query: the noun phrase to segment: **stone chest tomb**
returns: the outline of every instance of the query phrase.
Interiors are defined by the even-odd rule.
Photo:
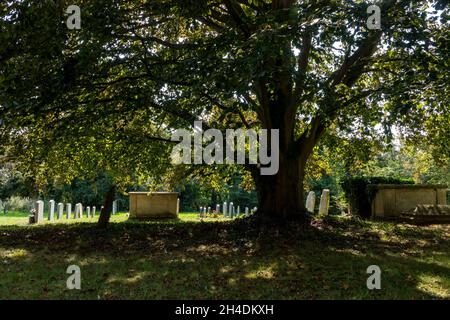
[[[129,192],[130,210],[130,219],[147,219],[170,218],[178,218],[179,208],[178,193],[170,192],[154,192],[150,193],[146,192]]]

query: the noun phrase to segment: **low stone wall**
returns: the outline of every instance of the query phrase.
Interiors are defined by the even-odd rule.
[[[371,204],[373,217],[398,217],[403,214],[412,213],[420,205],[446,205],[446,198],[447,186],[439,185],[372,185],[370,186],[374,191],[374,196]]]
[[[129,192],[130,208],[130,219],[146,219],[169,218],[177,218],[179,211],[178,193],[162,192],[153,193],[141,192]]]

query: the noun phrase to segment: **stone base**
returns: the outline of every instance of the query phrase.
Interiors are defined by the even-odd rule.
[[[418,205],[415,209],[412,215],[429,216],[450,216],[450,205]]]
[[[403,221],[408,223],[415,224],[423,225],[434,224],[450,224],[450,215],[411,215],[407,214],[409,215],[402,215],[401,217]]]

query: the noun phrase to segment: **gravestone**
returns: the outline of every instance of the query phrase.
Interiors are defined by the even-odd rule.
[[[314,213],[315,208],[315,204],[316,198],[315,192],[312,191],[308,193],[306,204],[306,208],[309,213]]]
[[[247,207],[245,207],[245,216],[249,216],[249,208]]]
[[[78,219],[83,218],[83,212],[82,214],[83,208],[81,203],[77,203],[79,204],[76,204],[75,209],[75,219]]]
[[[96,214],[96,206],[93,206],[92,211],[92,217],[95,218]]]
[[[38,223],[43,222],[44,218],[44,202],[39,200],[39,201],[36,202],[35,215],[35,220],[34,218],[35,223]]]
[[[216,214],[220,214],[220,206],[218,203],[216,206]]]
[[[69,203],[67,204],[66,217],[67,219],[71,219],[72,207],[73,206]]]
[[[326,189],[324,189],[321,196],[319,210],[319,215],[328,215],[329,211],[330,197],[330,190]]]
[[[118,207],[117,206],[117,201],[116,199],[113,203],[112,214],[115,215],[117,214]]]
[[[229,212],[228,216],[232,218],[233,218],[234,214],[234,203],[232,202],[230,202],[228,212]]]
[[[55,206],[55,202],[54,200],[50,200],[49,202],[49,206],[48,219],[49,221],[53,221],[54,220]]]
[[[227,215],[227,202],[224,202],[223,205],[223,214],[225,218]]]
[[[238,206],[237,209],[237,217],[241,216],[240,215],[240,206]]]
[[[60,220],[62,219],[64,210],[64,204],[62,203],[58,203],[58,214],[57,219]]]
[[[86,210],[87,218],[91,218],[91,207],[87,207]]]

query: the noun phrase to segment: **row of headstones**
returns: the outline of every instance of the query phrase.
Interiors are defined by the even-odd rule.
[[[211,207],[200,207],[200,212],[199,217],[201,218],[205,218],[207,214],[213,214],[211,213],[220,214],[218,215],[223,214],[224,217],[229,218],[233,218],[241,216],[241,210],[240,206],[235,206],[233,202],[230,202],[228,205],[227,202],[224,202],[222,208],[223,209],[221,212],[221,205],[217,204],[215,209],[213,212]],[[257,209],[256,207],[252,209],[245,207],[245,209],[243,215],[247,217],[248,216],[254,213]]]
[[[330,201],[330,190],[326,189],[324,189],[321,196],[320,200],[319,209],[319,215],[328,215],[329,211]],[[307,211],[313,214],[315,211],[315,207],[316,197],[315,192],[311,191],[308,195],[306,202],[306,207]]]
[[[64,203],[58,203],[57,208],[57,214],[55,218],[55,203],[54,199],[49,201],[48,216],[48,221],[54,221],[55,219],[62,220],[64,213]],[[84,218],[84,209],[86,209],[86,218],[95,218],[96,214],[96,206],[83,208],[83,204],[79,203],[75,205],[75,210],[74,219],[79,219]],[[37,223],[44,221],[44,202],[40,200],[36,202],[36,206],[34,216],[34,222]],[[71,220],[72,216],[72,204],[68,203],[66,206],[66,218]],[[113,201],[113,208],[112,213],[114,216],[117,212],[117,201]]]

